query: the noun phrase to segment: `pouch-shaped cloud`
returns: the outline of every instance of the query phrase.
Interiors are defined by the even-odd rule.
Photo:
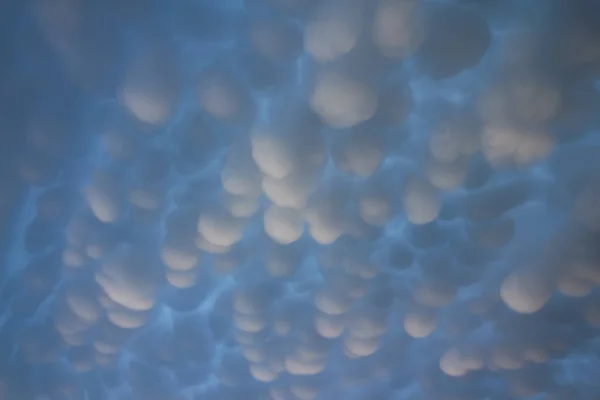
[[[561,102],[561,93],[556,84],[542,74],[533,76],[526,73],[517,73],[490,86],[488,90],[482,93],[478,106],[479,113],[485,122],[492,123],[506,123],[513,126],[539,126],[549,121],[560,110]]]
[[[233,245],[240,241],[242,237],[246,222],[244,219],[234,217],[221,208],[216,207],[212,210],[208,210],[201,215],[198,221],[198,232],[210,243],[215,245],[228,247]]]
[[[419,179],[414,179],[407,184],[404,195],[403,204],[407,220],[414,224],[426,224],[433,221],[438,217],[441,207],[441,200],[435,188],[426,181]]]
[[[252,155],[255,162],[263,173],[275,179],[281,179],[285,178],[293,172],[293,150],[286,146],[285,139],[277,136],[275,132],[271,132],[262,129],[253,132],[252,141]]]
[[[434,312],[426,309],[416,309],[411,311],[404,317],[403,324],[405,331],[413,338],[421,339],[430,335],[437,328],[437,318]]]
[[[301,212],[291,209],[282,208],[275,206],[271,206],[266,212],[265,210],[264,223],[265,231],[274,241],[284,245],[293,243],[301,237],[304,231],[304,217]]]
[[[418,50],[427,36],[429,29],[423,6],[419,1],[411,0],[380,0],[377,3],[373,28],[373,41],[384,56],[394,58],[403,59],[411,56]]]
[[[518,313],[528,314],[537,312],[545,305],[550,298],[554,290],[553,283],[548,276],[540,276],[541,271],[529,268],[525,268],[514,271],[506,277],[501,286],[500,293],[502,299],[507,306]]]
[[[238,196],[258,197],[260,194],[259,185],[261,178],[261,173],[254,160],[251,144],[243,140],[238,140],[233,143],[228,150],[226,158],[225,164],[221,171],[221,179],[223,187],[228,193]]]
[[[364,4],[361,0],[352,0],[348,2],[343,2],[336,0],[329,0],[321,3],[323,3],[308,22],[304,37],[304,46],[306,51],[312,56],[315,61],[323,63],[331,62],[352,51],[357,44],[363,32],[365,23]]]
[[[98,220],[105,223],[111,223],[117,221],[123,211],[124,194],[122,192],[121,182],[114,171],[98,170],[94,174],[90,183],[84,190],[84,193],[87,204]]]
[[[378,105],[378,95],[374,87],[368,82],[361,82],[360,78],[356,78],[334,70],[324,70],[317,73],[309,102],[311,107],[321,118],[327,124],[333,128],[350,128],[370,119],[375,115]]]
[[[156,48],[149,48],[135,54],[129,65],[125,78],[120,90],[121,100],[126,108],[141,122],[153,125],[160,125],[164,123],[174,114],[180,94],[180,80],[179,73],[170,53],[156,44]]]
[[[510,243],[515,233],[515,229],[514,220],[508,216],[504,216],[494,220],[477,224],[473,224],[467,227],[467,232],[473,241],[486,248],[496,248],[503,247]]]
[[[202,72],[199,80],[197,92],[198,100],[201,109],[214,118],[221,121],[238,122],[247,122],[253,119],[255,111],[255,104],[251,94],[240,80],[234,73],[220,67],[214,66]]]
[[[107,260],[95,274],[96,281],[102,288],[111,300],[128,309],[136,311],[148,311],[155,305],[159,286],[164,278],[161,275],[160,265],[147,254],[145,249],[139,247],[128,249],[125,254],[118,255],[112,260]]]
[[[367,177],[371,176],[384,160],[385,155],[384,141],[378,127],[366,125],[354,128],[348,134],[344,133],[337,137],[337,146],[334,147],[332,156],[337,167],[342,171],[354,174],[361,177]]]

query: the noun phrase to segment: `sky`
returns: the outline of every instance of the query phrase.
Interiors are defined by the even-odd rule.
[[[600,393],[600,104],[600,2],[588,0],[2,0],[0,8],[0,400],[597,400]]]

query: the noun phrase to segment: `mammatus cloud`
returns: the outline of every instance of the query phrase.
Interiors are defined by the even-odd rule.
[[[600,203],[599,154],[600,7],[592,0],[473,1],[469,0],[256,0],[116,1],[49,0],[0,2],[2,64],[0,78],[0,215],[2,222],[0,293],[0,398],[14,400],[264,400],[562,399],[587,400],[599,397],[600,279]]]

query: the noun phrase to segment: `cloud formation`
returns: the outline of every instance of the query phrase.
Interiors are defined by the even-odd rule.
[[[19,400],[153,400],[264,399],[276,400],[561,399],[585,400],[599,397],[600,279],[600,84],[600,7],[592,0],[469,1],[465,0],[209,0],[161,1],[8,0],[0,3],[2,64],[0,68],[0,215],[2,223],[0,290],[0,398]]]

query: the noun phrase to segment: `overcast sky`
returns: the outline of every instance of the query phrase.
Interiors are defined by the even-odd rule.
[[[585,0],[3,0],[0,9],[0,400],[597,400],[600,395],[600,141],[600,2]]]

